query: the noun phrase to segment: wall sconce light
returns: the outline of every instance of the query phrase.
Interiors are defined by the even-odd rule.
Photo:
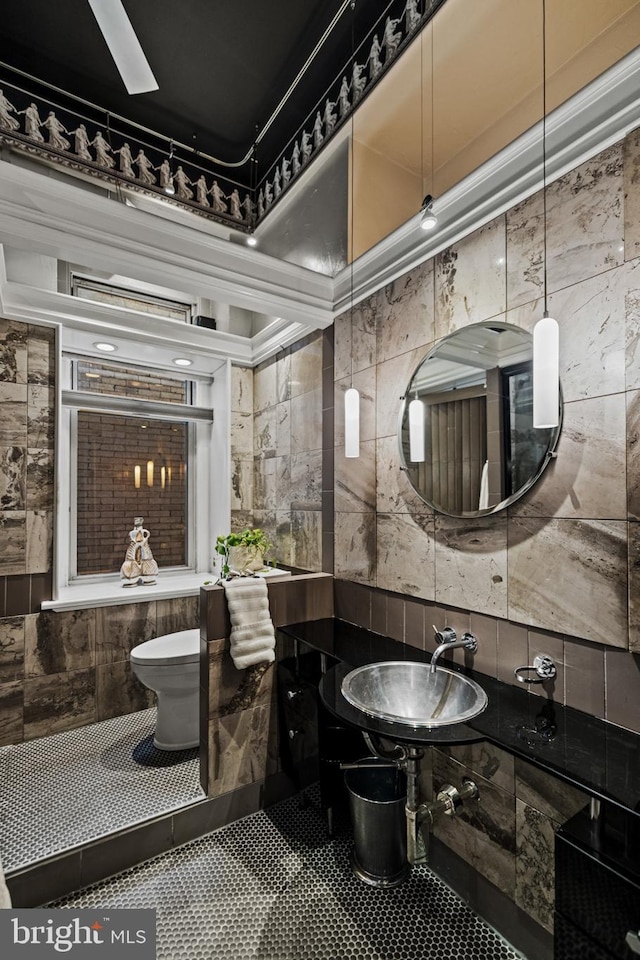
[[[429,194],[425,196],[421,209],[420,225],[421,229],[428,231],[432,230],[437,226],[438,220],[433,211],[433,198]]]
[[[141,465],[134,465],[134,485],[135,489],[140,489],[141,481]]]
[[[413,462],[425,462],[425,407],[423,402],[416,396],[409,404],[409,440],[410,448],[409,459]]]
[[[154,480],[154,462],[151,460],[147,462],[147,486],[152,488]]]

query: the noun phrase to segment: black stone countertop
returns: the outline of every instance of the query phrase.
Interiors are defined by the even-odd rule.
[[[520,688],[444,661],[447,667],[472,677],[484,688],[488,697],[488,709],[471,721],[439,730],[409,730],[405,726],[367,716],[350,705],[341,694],[342,678],[354,667],[378,661],[399,660],[430,661],[430,654],[336,619],[326,619],[280,627],[282,633],[339,661],[321,680],[320,696],[327,709],[342,721],[398,742],[424,743],[430,745],[467,743],[486,740],[564,780],[595,797],[610,801],[640,816],[640,735],[542,697],[533,695],[524,687]]]

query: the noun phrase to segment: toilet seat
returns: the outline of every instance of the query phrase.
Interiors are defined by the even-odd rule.
[[[174,665],[200,662],[200,637],[199,628],[189,630],[185,630],[157,637],[144,642],[131,649],[130,658],[132,662],[142,665]]]

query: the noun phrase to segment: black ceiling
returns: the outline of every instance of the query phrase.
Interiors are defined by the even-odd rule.
[[[3,5],[0,27],[1,46],[0,61],[118,115],[224,161],[236,161],[244,157],[340,7],[343,0],[124,0],[124,4],[160,87],[157,92],[128,96],[87,0],[22,0]],[[324,95],[330,82],[351,59],[353,26],[356,46],[366,39],[374,23],[397,6],[401,14],[403,5],[395,0],[358,0],[354,14],[348,6],[322,49],[258,148],[257,156],[263,172],[274,161]]]

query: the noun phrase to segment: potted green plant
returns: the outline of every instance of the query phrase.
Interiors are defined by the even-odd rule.
[[[265,556],[272,545],[264,531],[258,528],[248,528],[241,532],[217,536],[215,549],[216,553],[222,557],[221,568],[221,577],[228,577],[231,572],[243,574],[249,573],[264,569],[268,565],[265,561]]]

